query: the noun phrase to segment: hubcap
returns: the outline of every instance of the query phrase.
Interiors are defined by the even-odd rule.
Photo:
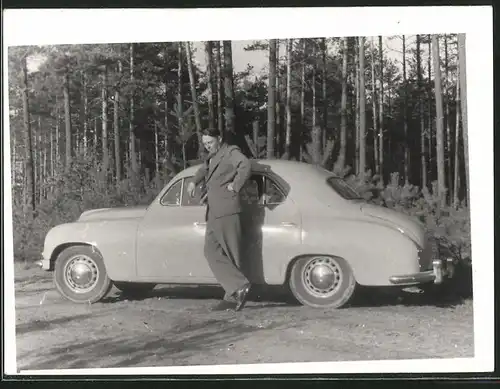
[[[99,275],[99,271],[97,265],[92,258],[84,255],[79,255],[70,259],[65,267],[65,276],[64,278],[67,285],[74,293],[85,293],[93,289],[97,282]]]
[[[325,298],[334,294],[340,285],[342,280],[342,273],[339,265],[333,258],[327,257],[316,257],[311,259],[304,269],[303,274],[303,282],[308,292],[318,297]]]

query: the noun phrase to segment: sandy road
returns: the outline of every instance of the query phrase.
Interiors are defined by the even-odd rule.
[[[125,300],[116,289],[104,302],[92,305],[77,305],[62,299],[55,290],[49,275],[32,269],[16,271],[16,333],[18,369],[48,369],[122,367],[243,363],[330,361],[444,357],[473,357],[473,317],[472,300],[435,302],[412,294],[402,301],[392,296],[370,293],[371,299],[360,299],[348,308],[337,310],[312,309],[294,304],[280,293],[258,292],[241,313],[210,312],[209,308],[222,293],[216,288],[179,288],[159,287],[147,298],[131,301]]]

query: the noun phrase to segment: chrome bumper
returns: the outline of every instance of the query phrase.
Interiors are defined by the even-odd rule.
[[[444,279],[453,277],[454,263],[453,259],[449,258],[444,261],[440,259],[433,260],[433,269],[431,270],[417,273],[404,275],[396,275],[389,278],[389,280],[392,284],[399,285],[412,285],[431,282],[435,284],[439,284],[443,283]]]
[[[44,270],[50,270],[51,264],[49,259],[44,259],[37,261],[35,264],[39,267]]]

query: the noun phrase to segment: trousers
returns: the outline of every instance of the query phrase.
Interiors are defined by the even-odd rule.
[[[235,214],[214,218],[209,211],[208,216],[204,247],[204,254],[211,270],[218,281],[225,291],[225,299],[229,299],[237,290],[245,285],[249,282],[246,276],[241,272],[242,262],[242,232],[240,214]]]

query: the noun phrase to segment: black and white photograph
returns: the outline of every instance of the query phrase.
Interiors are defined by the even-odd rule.
[[[281,8],[162,10],[9,10],[5,13],[4,80],[4,200],[5,257],[3,262],[5,354],[8,348],[7,374],[187,374],[449,372],[487,371],[493,368],[493,177],[492,13],[489,7]]]

